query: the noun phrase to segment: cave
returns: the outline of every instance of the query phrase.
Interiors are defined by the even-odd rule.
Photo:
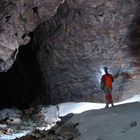
[[[115,79],[113,90],[114,101],[117,102],[128,98],[139,93],[140,74],[139,73],[139,26],[139,1],[135,0],[133,3],[131,0],[122,2],[118,0],[115,2],[92,2],[88,0],[88,2],[82,1],[59,1],[55,0],[50,2],[44,2],[38,1],[38,4],[33,2],[29,3],[27,1],[14,3],[9,0],[8,2],[4,1],[0,3],[5,13],[1,11],[2,20],[1,25],[0,61],[0,84],[1,89],[0,108],[16,106],[19,108],[26,108],[34,104],[55,104],[63,102],[79,101],[104,102],[104,96],[102,91],[100,88],[100,79],[103,73],[103,67],[108,66]],[[44,12],[46,7],[48,7],[48,11]],[[19,11],[18,6],[22,8]],[[90,6],[91,3],[92,9]]]
[[[62,0],[0,0],[0,85],[0,140],[5,140],[1,136],[9,135],[25,130],[28,134],[28,130],[32,132],[40,127],[41,130],[35,132],[35,136],[41,133],[44,138],[44,127],[48,129],[57,124],[60,129],[65,125],[67,121],[71,119],[76,109],[80,113],[88,106],[88,110],[92,108],[94,112],[89,112],[80,115],[81,119],[77,114],[77,121],[81,121],[71,125],[77,133],[78,137],[82,137],[75,128],[81,126],[83,127],[93,125],[87,118],[95,120],[99,123],[101,122],[97,116],[106,117],[110,125],[110,119],[118,117],[115,121],[119,126],[114,128],[120,133],[120,137],[129,134],[129,130],[136,128],[139,120],[138,113],[139,103],[134,103],[140,101],[140,14],[140,0]],[[115,108],[112,107],[107,110],[104,109],[105,102],[105,94],[101,87],[101,78],[104,73],[104,67],[108,67],[114,79],[112,93]],[[46,134],[51,137],[55,135],[55,129]],[[134,112],[134,120],[127,120],[127,115],[133,116]],[[120,103],[130,103],[130,99],[134,104],[123,105]],[[86,125],[81,120],[88,120],[88,125]],[[101,135],[94,139],[105,139]],[[121,121],[123,125],[124,129],[120,130]],[[57,134],[59,138],[64,139],[61,134]],[[125,120],[118,121],[120,116]],[[128,112],[131,107],[131,113]],[[64,117],[68,112],[68,116]],[[94,118],[90,117],[94,114]],[[29,138],[32,140],[34,136]]]
[[[11,107],[15,106],[21,109],[28,108],[34,100],[44,95],[45,95],[45,89],[44,87],[42,75],[40,70],[40,66],[37,61],[35,57],[36,53],[36,50],[34,50],[30,47],[26,47],[22,46],[19,49],[19,51],[16,60],[11,68],[6,72],[1,72],[0,75],[1,94],[0,103],[0,108]],[[49,102],[45,103],[48,104],[48,103]]]

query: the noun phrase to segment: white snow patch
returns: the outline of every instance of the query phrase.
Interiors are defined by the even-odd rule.
[[[69,103],[63,103],[58,105],[59,107],[59,116],[65,116],[70,113],[77,114],[79,114],[86,111],[90,110],[94,110],[101,109],[105,107],[105,104],[103,103],[97,103],[81,102],[77,103],[73,102]],[[140,95],[135,95],[135,96],[129,99],[122,101],[123,102],[114,103],[115,106],[123,104],[138,102],[140,102]]]
[[[0,140],[12,140],[16,138],[19,138],[28,134],[30,131],[23,131],[21,132],[7,135],[4,135],[0,136]]]
[[[41,113],[45,116],[44,121],[48,124],[53,125],[51,124],[58,122],[56,121],[60,121],[60,119],[58,113],[59,113],[58,108],[57,106],[49,106],[51,107],[46,108],[48,107],[45,108],[45,107],[42,108]]]
[[[140,95],[136,95],[131,98],[118,103],[116,103],[116,105],[125,104],[129,103],[140,102]]]
[[[51,125],[56,123],[57,121],[61,121],[60,120],[59,116],[62,117],[67,115],[71,113],[75,114],[79,114],[86,111],[91,110],[96,110],[101,109],[105,107],[105,104],[103,103],[98,103],[82,102],[77,103],[73,102],[68,102],[70,103],[62,103],[55,106],[54,105],[47,108],[47,107],[42,108],[42,111],[40,111],[44,114],[45,118],[45,121],[46,123]],[[131,98],[124,101],[120,102],[114,104],[115,106],[123,104],[136,102],[140,102],[140,95],[135,95],[135,96]]]
[[[21,114],[20,110],[16,109],[18,108],[14,108],[8,109],[10,108],[6,108],[2,110],[0,110],[0,120],[2,120],[6,118],[10,118],[8,119],[13,118],[19,118],[20,116],[20,112]]]
[[[72,103],[64,103],[59,105],[59,116],[65,116],[70,113],[77,114],[79,114],[85,111],[96,109],[99,109],[104,108],[105,104],[97,103],[82,102],[78,103],[70,102]]]

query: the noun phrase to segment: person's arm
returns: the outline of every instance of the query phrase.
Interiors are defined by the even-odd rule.
[[[104,88],[104,76],[102,76],[100,86],[103,91]]]
[[[112,75],[112,82],[114,82],[114,77]]]

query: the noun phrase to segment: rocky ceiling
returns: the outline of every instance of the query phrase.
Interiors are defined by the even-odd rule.
[[[28,37],[29,32],[33,31],[40,23],[51,18],[57,11],[58,6],[64,2],[64,0],[1,0],[0,3],[0,60],[2,61],[0,67],[0,71],[5,71],[9,69],[13,63],[13,60],[9,59],[14,56],[13,55],[15,56],[20,45],[23,45],[28,43],[30,39],[29,35]]]
[[[136,94],[139,94],[140,88],[140,47],[139,49],[140,41],[140,0],[64,0],[0,0],[0,14],[1,18],[0,23],[0,65],[0,71],[7,71],[12,65],[18,53],[19,46],[26,45],[23,47],[30,47],[37,50],[34,56],[39,65],[44,81],[44,85],[46,93],[49,94],[51,102],[54,103],[69,101],[103,101],[103,96],[100,87],[100,80],[102,73],[103,66],[108,66],[115,79],[113,93],[115,101],[124,99]]]

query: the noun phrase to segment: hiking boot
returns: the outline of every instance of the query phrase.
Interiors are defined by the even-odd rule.
[[[112,107],[114,107],[114,105],[115,104],[111,103]]]
[[[105,108],[109,108],[108,104],[107,106],[106,104]]]

